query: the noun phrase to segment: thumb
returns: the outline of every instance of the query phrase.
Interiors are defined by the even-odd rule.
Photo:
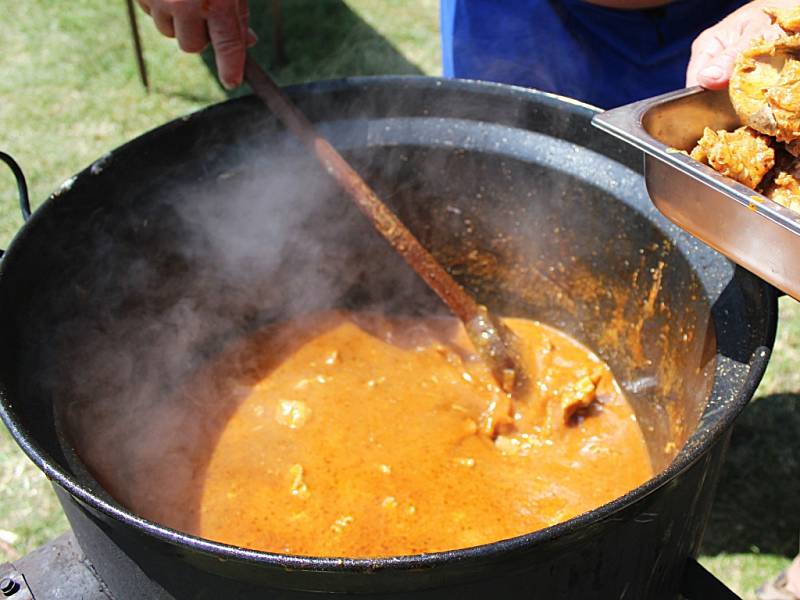
[[[727,86],[731,76],[737,56],[740,50],[740,47],[729,47],[709,59],[706,65],[701,68],[697,74],[697,83],[705,88],[714,90],[723,89]]]
[[[717,55],[724,51],[725,45],[719,37],[715,35],[710,31],[706,31],[699,36],[692,45],[690,60],[687,69],[686,83],[687,87],[699,85],[699,73],[711,64]]]

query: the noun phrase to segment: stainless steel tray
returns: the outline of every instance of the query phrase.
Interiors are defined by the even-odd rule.
[[[725,91],[707,91],[700,88],[689,88],[644,100],[595,115],[592,124],[645,151],[645,182],[652,201],[665,216],[685,230],[784,292],[800,301],[800,215],[777,204],[678,151],[692,149],[706,126],[716,129],[732,129],[741,125]]]

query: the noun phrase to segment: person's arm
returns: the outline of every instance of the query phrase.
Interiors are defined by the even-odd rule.
[[[709,89],[722,89],[727,86],[737,54],[750,46],[753,39],[763,36],[770,40],[780,34],[779,28],[771,24],[770,18],[763,12],[763,8],[788,8],[800,6],[800,0],[756,0],[743,6],[712,27],[704,31],[697,37],[692,46],[691,57],[687,70],[686,82],[687,86],[700,85]]]
[[[167,37],[176,38],[182,50],[192,53],[202,52],[210,43],[214,51],[219,78],[223,85],[230,90],[238,86],[242,83],[246,49],[255,43],[257,37],[248,27],[249,14],[247,0],[137,0],[145,12],[151,16],[158,30]]]

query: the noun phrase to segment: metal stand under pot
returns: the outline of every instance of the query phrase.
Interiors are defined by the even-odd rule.
[[[15,562],[0,565],[0,597],[15,600],[108,600],[142,597],[132,594],[113,596],[83,553],[74,535],[70,531]],[[739,597],[727,590],[724,585],[694,560],[689,559],[680,587],[689,600],[704,598],[710,600],[734,600]]]
[[[775,335],[777,304],[775,289],[669,223],[651,204],[642,177],[642,153],[591,127],[594,109],[553,95],[501,85],[423,78],[386,77],[344,80],[289,88],[288,93],[399,214],[419,239],[478,299],[500,314],[532,317],[562,329],[595,350],[610,365],[642,425],[656,476],[617,500],[554,527],[484,546],[423,555],[368,559],[334,559],[271,554],[210,542],[140,518],[115,501],[80,463],[61,418],[89,370],[103,368],[110,351],[138,363],[137,372],[160,373],[159,336],[170,328],[137,327],[137,318],[156,322],[187,297],[195,310],[231,316],[226,326],[191,340],[184,362],[198,361],[218,337],[291,312],[291,281],[309,282],[320,274],[319,256],[335,257],[335,272],[325,279],[325,295],[312,289],[302,309],[406,305],[411,301],[436,302],[354,209],[323,184],[324,175],[253,97],[229,101],[167,124],[106,155],[66,183],[32,215],[13,240],[0,264],[0,413],[17,443],[52,481],[75,535],[5,567],[13,597],[61,598],[61,583],[78,580],[85,598],[310,598],[326,593],[388,599],[461,598],[736,598],[695,562],[734,419],[751,398],[765,370]],[[212,214],[223,221],[257,205],[269,215],[300,215],[289,225],[267,218],[248,225],[256,239],[279,236],[282,244],[258,246],[245,282],[221,267],[214,242],[187,251],[181,243],[199,236],[193,214]],[[134,382],[117,379],[112,371],[94,393],[110,405],[127,403]],[[134,325],[92,353],[83,342],[86,330],[110,331],[119,318]],[[267,186],[247,192],[257,175]],[[160,381],[166,390],[182,381]]]

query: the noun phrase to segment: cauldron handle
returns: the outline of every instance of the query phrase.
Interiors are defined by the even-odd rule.
[[[681,585],[681,595],[687,600],[743,600],[693,558],[688,558]]]
[[[12,171],[16,179],[18,190],[20,208],[24,221],[27,221],[31,215],[27,183],[23,172],[17,162],[9,155],[0,150],[0,158]],[[0,249],[0,258],[4,255],[4,250]]]

